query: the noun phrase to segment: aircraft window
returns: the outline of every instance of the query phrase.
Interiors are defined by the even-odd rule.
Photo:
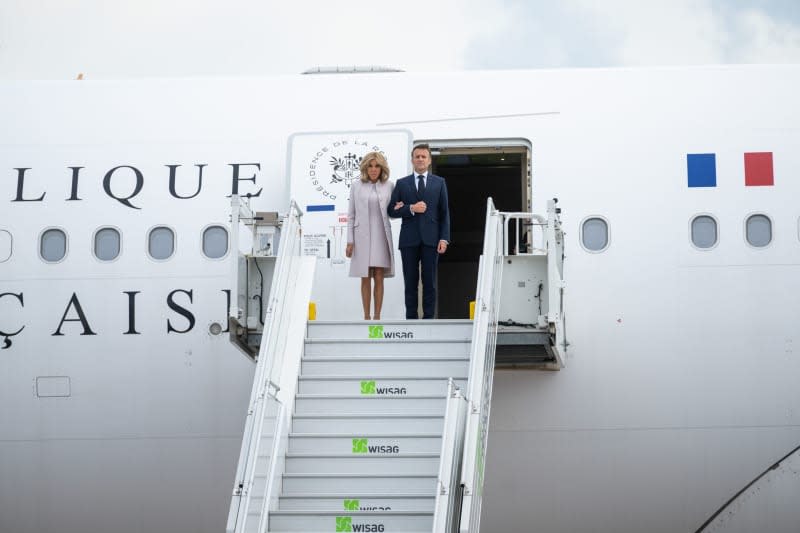
[[[121,244],[121,237],[119,231],[113,228],[104,228],[99,230],[95,233],[94,244],[94,252],[96,257],[102,261],[111,261],[117,258],[120,252]]]
[[[203,241],[202,245],[204,255],[209,258],[214,259],[221,258],[227,253],[228,243],[228,235],[226,229],[221,226],[210,226],[203,233]]]
[[[767,216],[758,214],[748,217],[746,224],[746,238],[748,243],[755,247],[765,247],[772,241],[772,229],[771,221]]]
[[[583,246],[587,251],[598,252],[605,250],[608,246],[609,242],[608,233],[608,224],[604,219],[597,217],[592,217],[584,220],[581,227],[581,242]]]
[[[0,263],[7,261],[11,256],[12,252],[13,240],[11,235],[8,231],[4,230],[0,230]]]
[[[48,229],[40,236],[40,252],[42,259],[48,262],[57,262],[62,260],[66,254],[67,238],[65,233],[59,229]]]
[[[704,249],[712,248],[716,245],[718,237],[717,230],[717,222],[713,217],[706,215],[701,215],[694,218],[691,223],[691,236],[692,242],[697,248]]]
[[[173,255],[175,248],[175,237],[174,233],[170,228],[164,227],[157,227],[152,229],[149,235],[148,250],[151,257],[157,260],[165,260]]]

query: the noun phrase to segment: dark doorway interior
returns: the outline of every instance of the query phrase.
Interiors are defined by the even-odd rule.
[[[437,314],[440,319],[469,318],[469,302],[474,300],[480,256],[482,252],[487,200],[491,196],[496,207],[502,211],[523,211],[527,202],[524,197],[527,190],[527,153],[519,149],[515,152],[505,153],[492,149],[491,153],[472,150],[465,154],[455,150],[443,151],[433,156],[432,172],[445,178],[448,190],[451,221],[451,244],[445,254],[441,256],[438,272],[438,291]]]

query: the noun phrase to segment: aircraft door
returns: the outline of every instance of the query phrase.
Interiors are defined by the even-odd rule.
[[[438,274],[438,288],[437,319],[469,318],[469,302],[474,300],[477,280],[479,258],[482,252],[487,198],[491,196],[498,210],[511,212],[530,211],[530,148],[524,140],[499,140],[494,141],[477,141],[474,146],[464,145],[464,141],[445,142],[439,141],[430,141],[433,151],[433,172],[445,178],[448,187],[451,222],[451,232],[452,244],[440,259]],[[515,239],[515,235],[509,235],[510,239]]]

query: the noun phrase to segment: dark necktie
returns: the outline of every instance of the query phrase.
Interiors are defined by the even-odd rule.
[[[419,198],[423,198],[425,191],[425,184],[424,180],[423,175],[419,175],[418,178],[418,194]]]

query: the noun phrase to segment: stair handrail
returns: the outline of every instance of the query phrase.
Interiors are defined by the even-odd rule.
[[[467,402],[460,389],[455,384],[451,377],[448,381],[448,388],[441,447],[439,475],[437,481],[432,533],[453,533],[455,524],[460,513],[460,477],[464,439],[463,435],[466,416]]]
[[[480,259],[472,337],[469,377],[466,392],[468,403],[463,450],[461,482],[463,493],[458,527],[461,532],[475,532],[479,531],[484,468],[489,426],[489,414],[492,389],[499,303],[500,283],[502,272],[504,246],[503,225],[503,214],[496,209],[492,200],[488,197],[483,252]]]
[[[514,255],[543,255],[547,253],[547,233],[548,221],[542,216],[534,213],[524,212],[503,212],[504,224],[504,233],[506,237],[503,241],[503,252],[505,256]],[[521,237],[521,221],[528,220],[527,225],[532,228],[539,227],[543,243],[541,248],[537,248],[533,245],[534,241],[532,233],[530,234],[531,240],[529,249],[525,252],[522,251],[521,242],[527,245]],[[510,238],[509,225],[513,219],[515,222],[515,235],[514,244],[509,251]]]
[[[293,267],[293,259],[302,256],[302,231],[300,221],[303,213],[293,199],[287,213],[283,218],[281,239],[269,294],[269,300],[264,319],[264,324],[247,414],[231,504],[226,529],[227,533],[239,533],[245,530],[254,482],[255,469],[264,428],[264,410],[269,399],[277,400],[276,395],[280,387],[279,379],[273,375],[276,369],[280,372],[286,338],[288,315],[285,311],[288,301],[287,295],[290,283],[297,269]],[[264,500],[258,522],[263,524],[270,497],[269,490],[273,485],[273,480],[268,478]],[[275,436],[269,457],[274,459],[276,446],[280,443],[280,436]],[[269,474],[274,475],[274,465],[270,465]]]
[[[275,485],[275,480],[279,473],[277,464],[281,450],[281,444],[288,431],[287,427],[289,423],[286,411],[286,406],[274,395],[271,392],[268,396],[268,402],[273,402],[277,407],[277,411],[273,428],[267,473],[264,485],[264,496],[257,514],[258,522],[257,531],[261,531],[266,532],[268,528],[270,503],[272,499],[272,492]],[[249,531],[250,529],[247,523],[247,516],[253,516],[249,514],[249,502],[240,529],[242,531]],[[265,436],[262,429],[259,445]]]

